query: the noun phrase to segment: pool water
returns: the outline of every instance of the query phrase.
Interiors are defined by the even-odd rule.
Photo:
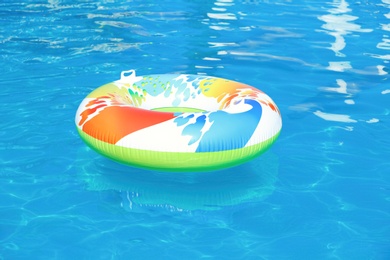
[[[0,78],[0,259],[390,259],[390,55],[390,1],[312,0],[229,0],[199,1],[171,0],[165,1],[59,0],[37,1],[3,0],[0,4],[0,62],[2,70]],[[277,142],[263,155],[243,165],[226,170],[206,173],[165,173],[141,170],[112,162],[89,149],[78,136],[74,122],[75,112],[82,99],[97,86],[119,79],[121,71],[135,69],[138,75],[169,73],[183,73],[207,75],[231,79],[257,87],[267,93],[278,105],[283,117],[283,129]]]

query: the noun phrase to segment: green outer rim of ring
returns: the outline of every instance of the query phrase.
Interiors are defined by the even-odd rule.
[[[77,127],[78,132],[85,143],[99,153],[115,161],[128,165],[148,169],[174,172],[207,171],[217,170],[234,166],[250,160],[258,156],[264,152],[275,142],[279,135],[280,131],[272,137],[267,140],[255,145],[233,150],[214,152],[203,152],[199,153],[185,152],[166,152],[128,148],[107,143],[96,139],[87,134]]]

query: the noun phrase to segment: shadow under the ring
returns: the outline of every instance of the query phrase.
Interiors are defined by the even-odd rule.
[[[131,210],[135,207],[162,207],[174,211],[213,210],[246,202],[260,201],[272,193],[274,189],[274,184],[277,178],[278,168],[278,157],[269,151],[247,163],[232,168],[210,172],[162,172],[146,170],[122,165],[105,158],[86,147],[82,152],[82,156],[77,160],[78,176],[85,183],[88,190],[94,191],[115,190],[121,192],[122,198],[122,205],[126,210]]]

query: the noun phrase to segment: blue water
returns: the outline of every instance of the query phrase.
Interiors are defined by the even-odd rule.
[[[314,0],[237,0],[195,1],[175,0],[164,1],[58,0],[38,1],[2,0],[0,4],[0,88],[0,259],[384,259],[390,259],[390,64],[390,1]],[[118,79],[122,70],[135,69],[138,75],[166,73],[204,74],[236,80],[263,89],[278,105],[283,117],[283,129],[280,137],[273,147],[262,156],[237,168],[211,173],[186,174],[150,172],[119,165],[89,150],[78,136],[74,124],[75,111],[83,98],[96,87]]]

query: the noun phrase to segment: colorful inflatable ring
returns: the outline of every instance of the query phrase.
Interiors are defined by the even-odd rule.
[[[280,133],[282,124],[280,112],[274,102],[262,91],[247,85],[225,79],[207,76],[170,74],[137,76],[133,70],[122,72],[121,79],[102,86],[91,92],[80,104],[75,119],[78,131],[82,139],[94,150],[116,161],[130,165],[151,169],[173,171],[205,171],[231,167],[247,161],[261,154],[274,143]]]

